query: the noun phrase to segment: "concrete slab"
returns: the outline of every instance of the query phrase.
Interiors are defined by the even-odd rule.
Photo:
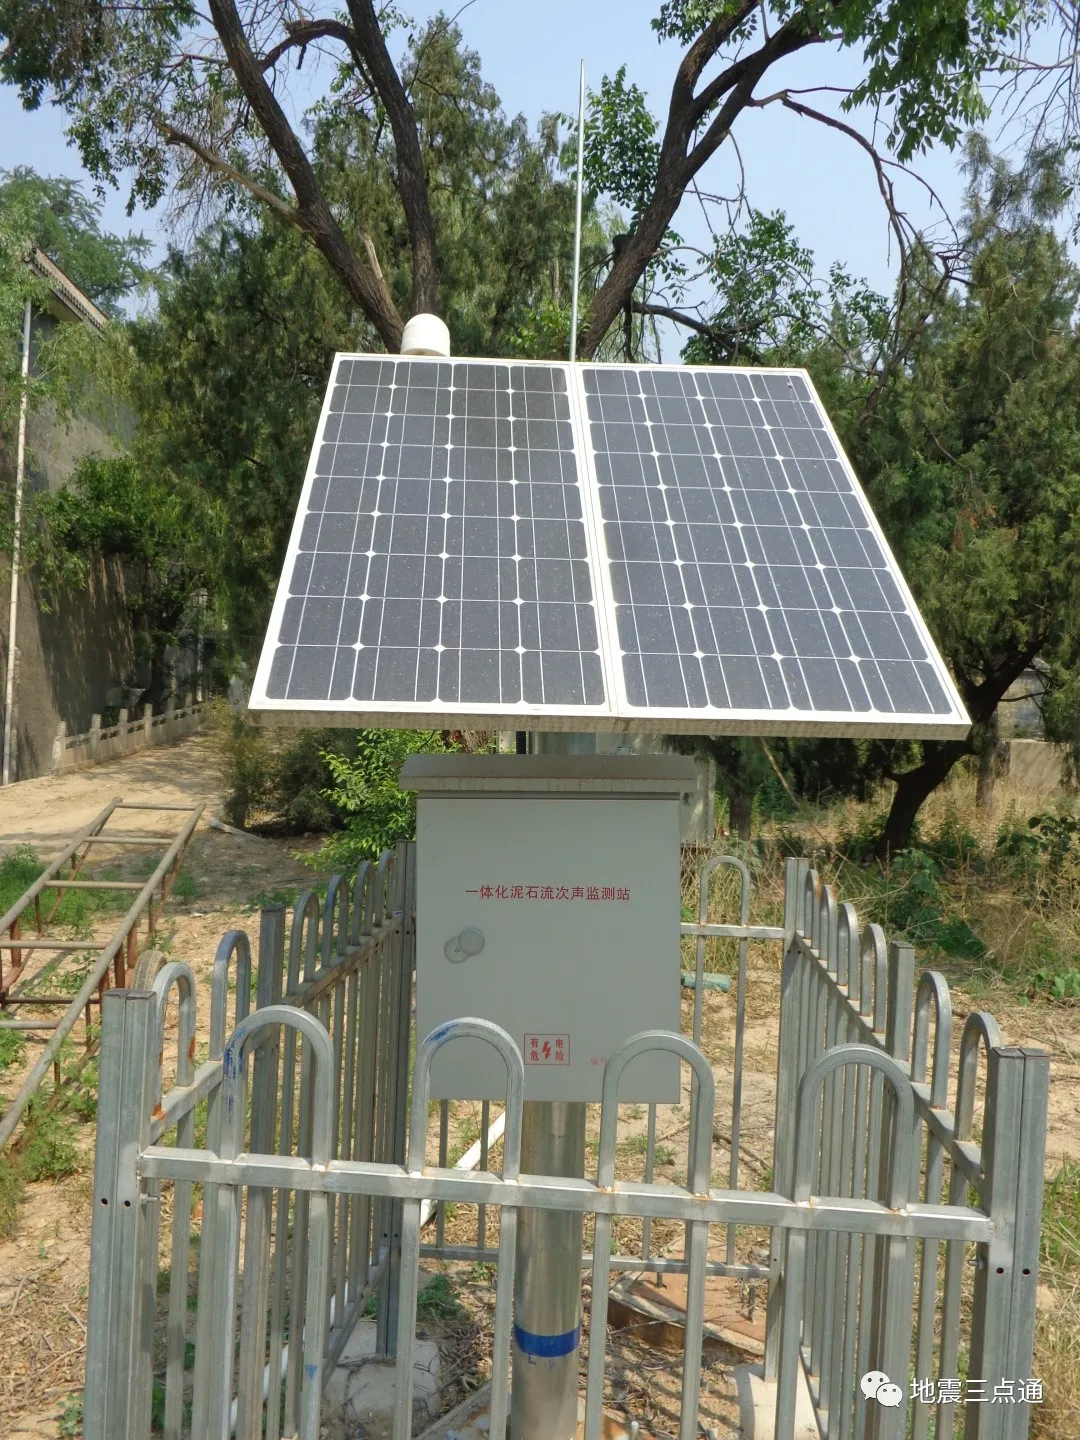
[[[362,1421],[389,1417],[394,1409],[395,1361],[375,1358],[376,1326],[373,1321],[360,1321],[351,1335],[338,1365],[328,1379],[324,1390],[323,1413],[343,1412]],[[432,1415],[437,1410],[439,1387],[439,1350],[434,1341],[414,1340],[412,1360],[413,1366],[414,1413]]]
[[[649,1277],[630,1274],[617,1280],[611,1288],[609,1303],[609,1324],[614,1328],[633,1328],[638,1339],[656,1347],[681,1351],[685,1340],[687,1276],[678,1274],[666,1275],[659,1286]],[[755,1308],[755,1318],[749,1320],[740,1280],[709,1275],[705,1284],[705,1305],[702,1331],[707,1351],[711,1344],[720,1345],[752,1359],[764,1357],[765,1348],[765,1281],[756,1283],[760,1299]]]
[[[776,1440],[775,1423],[777,1388],[775,1381],[766,1381],[763,1377],[763,1366],[735,1366],[734,1375],[739,1400],[740,1418],[740,1433],[744,1440]],[[794,1435],[783,1440],[820,1440],[820,1431],[801,1364],[798,1368],[795,1413]]]
[[[491,1440],[489,1415],[490,1385],[487,1385],[423,1433],[419,1440]],[[602,1440],[652,1440],[651,1433],[639,1427],[631,1429],[625,1420],[605,1412],[602,1418],[601,1434]],[[584,1400],[579,1398],[579,1413],[578,1436],[583,1436]]]

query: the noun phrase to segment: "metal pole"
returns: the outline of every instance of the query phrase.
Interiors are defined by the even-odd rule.
[[[582,1216],[580,1212],[526,1209],[520,1212],[517,1246],[510,1440],[574,1440],[577,1434],[581,1302]],[[584,1102],[525,1102],[523,1109],[521,1172],[579,1178],[584,1174],[586,1111]]]
[[[581,1215],[565,1212],[524,1210],[520,1213],[517,1248],[510,1440],[573,1440],[577,1433],[581,1304],[582,1240]],[[546,1103],[526,1100],[523,1109],[521,1172],[578,1178],[584,1176],[586,1105],[578,1102]],[[530,749],[537,754],[595,754],[596,734],[573,732],[533,732]]]
[[[582,216],[585,107],[585,64],[583,59],[580,66],[577,164],[575,210],[575,226],[571,327],[569,341],[569,359],[572,364],[576,360],[578,320],[578,296],[579,286]]]
[[[25,470],[32,310],[31,301],[27,298],[24,310],[22,370],[22,390],[20,402],[15,485],[6,676],[2,774],[0,782],[5,786],[10,783],[13,736],[13,715],[16,649],[16,638],[21,537],[22,496]]]

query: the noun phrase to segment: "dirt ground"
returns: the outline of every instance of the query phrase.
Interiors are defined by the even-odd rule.
[[[287,899],[318,877],[297,858],[316,843],[243,838],[208,827],[220,799],[211,740],[196,736],[185,743],[77,774],[34,781],[0,792],[0,856],[16,844],[30,844],[46,859],[113,797],[177,804],[207,802],[205,816],[184,860],[185,898],[171,900],[161,931],[166,949],[207,979],[220,935],[235,925],[256,936],[258,904],[268,898]],[[0,1437],[55,1439],[81,1434],[77,1404],[84,1380],[93,1126],[81,1126],[82,1170],[66,1181],[28,1186],[15,1240],[0,1243],[0,1317],[7,1359],[0,1371]],[[740,1185],[767,1189],[771,1165],[780,956],[776,943],[750,946],[742,1109]],[[1046,1172],[1056,1171],[1064,1155],[1080,1160],[1080,1008],[1009,1005],[1004,995],[981,1003],[999,1019],[1005,1043],[1049,1048],[1052,1074]],[[612,1333],[609,1348],[610,1394],[624,1412],[653,1433],[676,1434],[682,1357],[666,1348],[656,1328],[642,1325]],[[733,1366],[756,1359],[764,1312],[764,1287],[721,1282],[727,1289],[715,1295],[715,1335],[706,1346],[701,1417],[722,1436],[738,1433]],[[462,1312],[447,1319],[436,1314],[419,1326],[443,1347],[443,1400],[447,1408],[487,1377],[494,1301],[494,1266],[451,1266]],[[704,998],[703,1046],[717,1078],[713,1184],[727,1186],[730,1151],[735,995],[709,991]],[[658,1109],[656,1179],[679,1183],[685,1175],[689,1094],[679,1104]],[[617,1172],[621,1178],[643,1175],[646,1108],[625,1106],[620,1127]],[[448,1155],[452,1164],[479,1134],[479,1105],[452,1106]],[[474,1243],[477,1212],[462,1206],[444,1218],[447,1242]],[[682,1249],[681,1226],[653,1224],[652,1253],[675,1255]],[[640,1249],[639,1223],[622,1219],[615,1224],[615,1244],[625,1254]],[[761,1259],[768,1235],[739,1231],[737,1257]],[[954,988],[954,1050],[972,1003]],[[591,1107],[586,1171],[596,1166],[598,1107]],[[199,1042],[207,1039],[209,985],[199,984]],[[726,1236],[721,1231],[710,1236],[709,1257],[723,1259]],[[498,1217],[488,1214],[486,1242],[497,1245]],[[684,994],[684,1029],[691,1028],[691,999]],[[432,1125],[430,1159],[437,1159],[437,1125]],[[775,921],[755,904],[752,920]],[[720,961],[729,970],[734,957],[729,948]]]
[[[247,930],[255,947],[260,901],[290,898],[320,877],[295,858],[316,843],[239,837],[209,827],[221,799],[211,738],[196,737],[85,771],[21,783],[0,792],[0,857],[17,845],[32,845],[43,860],[55,856],[72,836],[116,796],[139,803],[206,804],[202,821],[186,852],[180,874],[189,879],[169,901],[159,931],[159,943],[172,959],[184,960],[207,983],[219,937],[232,926]],[[93,1153],[93,1125],[77,1127],[83,1169],[70,1179],[28,1185],[15,1239],[0,1243],[0,1326],[5,1339],[5,1363],[0,1369],[0,1438],[79,1436],[77,1400],[83,1388]],[[200,1045],[209,1037],[209,983],[197,988]],[[1,1095],[10,1096],[21,1077],[8,1074]],[[153,817],[142,816],[139,829],[156,822]],[[125,861],[109,860],[124,875]],[[81,1023],[72,1037],[80,1041]]]

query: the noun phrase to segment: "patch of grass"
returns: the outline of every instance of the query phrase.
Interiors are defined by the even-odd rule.
[[[90,928],[96,915],[123,914],[131,900],[123,892],[95,891],[67,891],[63,896],[50,923],[55,926],[67,926],[78,932]],[[46,868],[32,847],[23,845],[13,848],[0,862],[0,913],[6,912]],[[42,897],[43,917],[49,913],[54,902],[55,892],[45,892]],[[29,912],[29,921],[33,921],[33,908]]]
[[[247,913],[253,913],[269,906],[284,905],[290,909],[294,906],[300,893],[297,887],[278,887],[257,893],[243,908]]]
[[[189,873],[182,871],[177,876],[170,893],[172,898],[181,901],[193,900],[200,896],[201,891],[195,880]]]
[[[665,1145],[656,1145],[654,1153],[655,1165],[663,1167],[673,1166],[676,1161],[676,1153],[673,1147]]]
[[[1032,1408],[1032,1435],[1038,1440],[1073,1440],[1077,1432],[1077,1418],[1080,1413],[1080,1214],[1080,1163],[1066,1159],[1044,1189],[1040,1280],[1051,1289],[1055,1305],[1040,1309],[1037,1318],[1034,1371],[1043,1381],[1044,1404]]]

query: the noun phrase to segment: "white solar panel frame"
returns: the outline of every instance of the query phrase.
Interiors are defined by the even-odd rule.
[[[798,376],[806,384],[871,532],[880,548],[952,711],[947,715],[871,711],[731,710],[705,706],[691,710],[632,706],[626,692],[596,464],[587,409],[584,375],[591,365],[578,363],[477,358],[471,363],[558,368],[565,374],[596,620],[607,703],[593,706],[502,704],[451,703],[444,700],[339,702],[268,697],[267,687],[316,475],[318,456],[342,365],[360,359],[399,360],[414,364],[462,363],[472,357],[431,358],[338,353],[333,364],[248,707],[277,725],[331,727],[381,726],[415,728],[517,728],[524,722],[534,730],[642,733],[814,736],[825,738],[885,738],[956,739],[969,732],[970,719],[808,373],[802,368],[739,367],[741,373]],[[684,372],[683,365],[631,367]],[[732,367],[693,367],[728,374]]]

